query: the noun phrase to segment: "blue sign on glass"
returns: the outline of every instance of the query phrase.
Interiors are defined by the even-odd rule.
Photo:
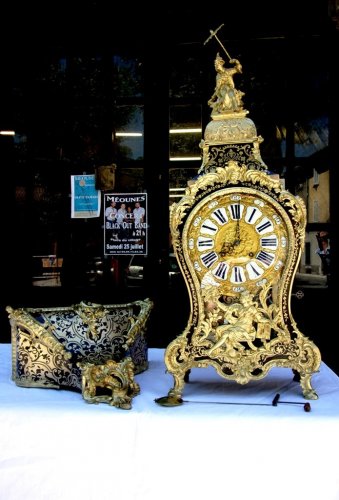
[[[99,217],[100,213],[101,197],[101,192],[95,188],[95,175],[75,175],[71,177],[71,191],[72,203],[71,218],[88,218]]]

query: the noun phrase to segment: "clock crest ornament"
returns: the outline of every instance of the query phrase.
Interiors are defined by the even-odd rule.
[[[227,67],[218,53],[215,60],[216,84],[214,92],[208,103],[212,110],[211,121],[207,124],[201,146],[203,157],[196,181],[186,188],[184,198],[170,207],[170,227],[174,251],[187,286],[190,300],[190,314],[185,330],[167,346],[165,357],[166,370],[173,375],[174,385],[167,395],[156,400],[159,405],[174,406],[183,404],[182,393],[191,368],[213,366],[222,377],[244,384],[265,377],[272,367],[289,367],[298,377],[305,398],[314,400],[318,397],[311,384],[311,376],[320,369],[321,358],[320,351],[311,340],[300,332],[292,316],[290,306],[292,285],[304,244],[306,221],[306,208],[302,199],[282,188],[280,180],[271,177],[260,155],[261,137],[257,136],[256,128],[243,106],[242,99],[244,94],[235,88],[233,77],[243,71],[239,60],[231,59],[225,49],[231,67]]]

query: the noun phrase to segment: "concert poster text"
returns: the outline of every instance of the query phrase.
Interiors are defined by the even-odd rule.
[[[147,193],[113,193],[109,194],[104,194],[104,255],[132,255],[136,254],[147,255],[147,242],[148,238],[147,217]]]

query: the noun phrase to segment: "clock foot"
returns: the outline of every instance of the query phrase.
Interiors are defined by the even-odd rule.
[[[311,375],[313,374],[300,374],[300,384],[302,389],[303,395],[305,399],[315,400],[318,399],[318,395],[312,387],[311,382]]]
[[[155,399],[155,402],[160,405],[162,406],[169,407],[178,406],[182,404],[183,404],[183,400],[181,398],[174,396],[166,396],[164,397],[163,397]]]
[[[316,392],[313,389],[309,390],[303,391],[303,395],[305,399],[315,400],[318,399],[318,396]]]

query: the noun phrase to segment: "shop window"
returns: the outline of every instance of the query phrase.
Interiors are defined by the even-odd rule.
[[[174,105],[170,106],[170,161],[193,161],[200,160],[201,156],[201,151],[199,145],[202,135],[201,110],[201,105],[186,105]]]
[[[115,97],[119,99],[132,97],[139,98],[143,96],[143,64],[141,59],[135,58],[130,58],[119,55],[114,55],[112,59],[113,66],[112,91]]]
[[[115,128],[112,134],[113,147],[116,153],[117,163],[123,163],[129,160],[141,160],[144,156],[144,110],[143,106],[131,105],[122,105],[120,106],[116,106],[113,111]]]

